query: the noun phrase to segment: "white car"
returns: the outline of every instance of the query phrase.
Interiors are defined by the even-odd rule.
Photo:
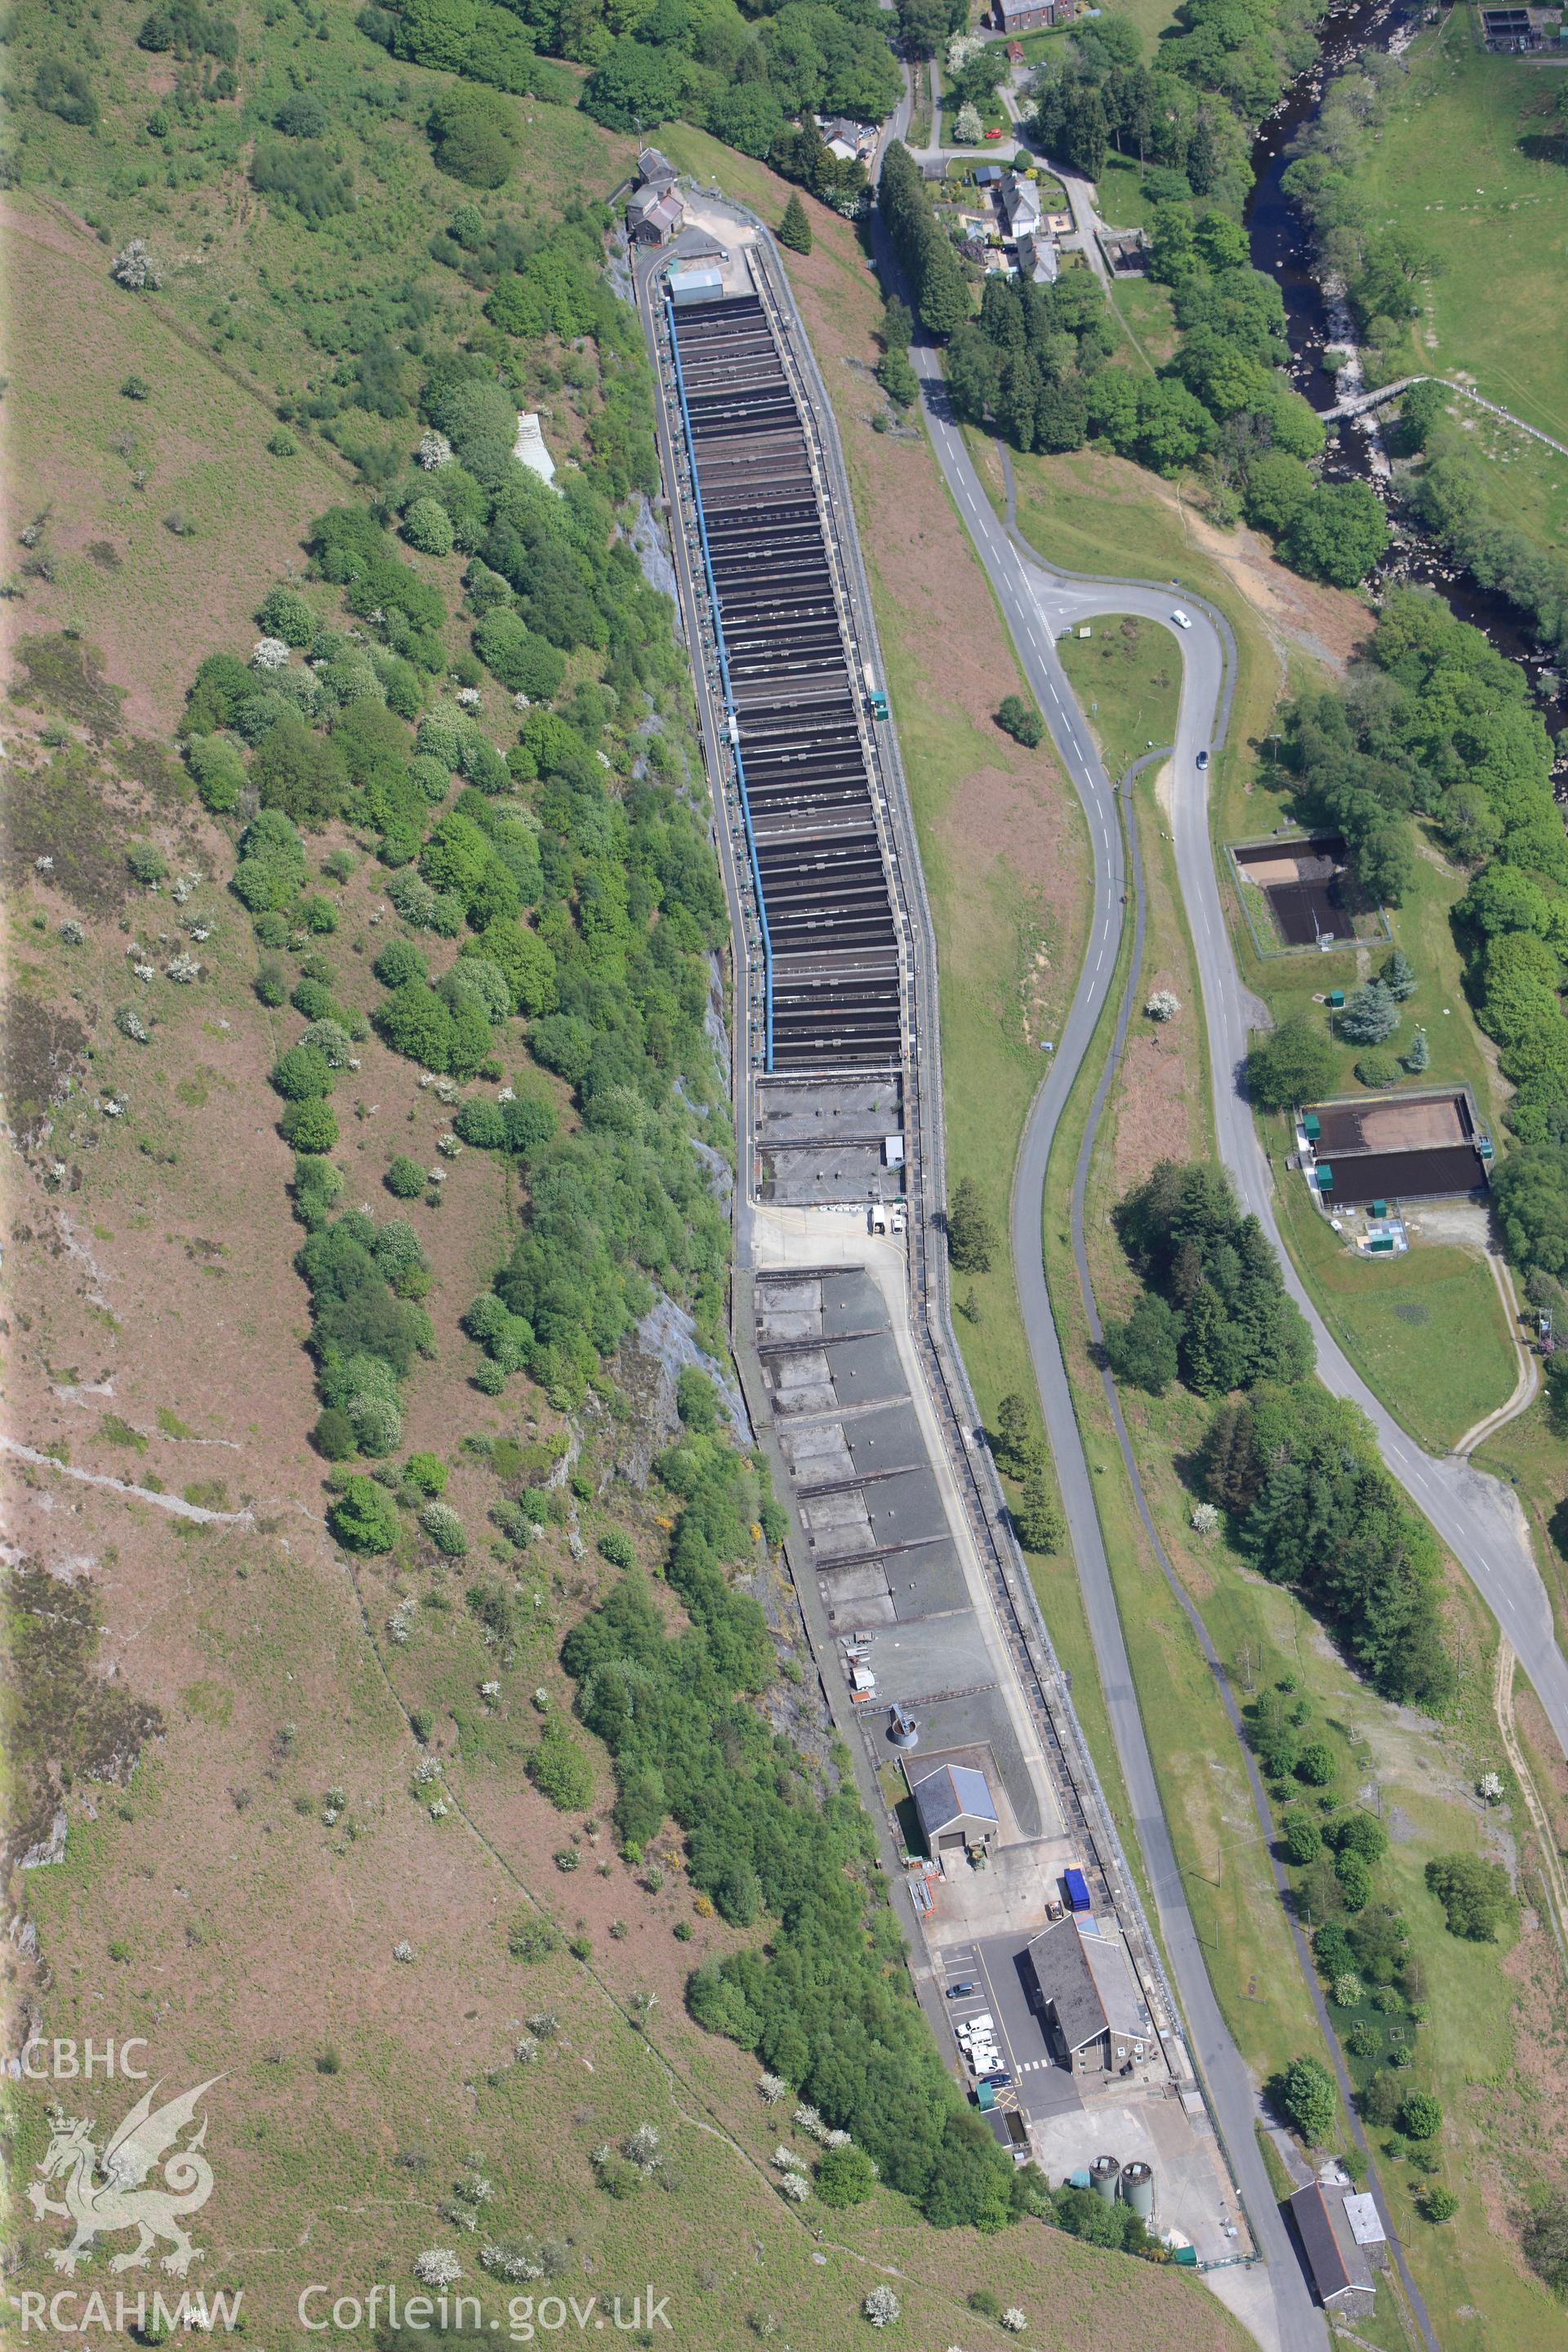
[[[891,1231],[895,1235],[906,1232],[907,1222],[905,1209],[900,1205],[894,1205],[891,1213]]]
[[[1184,630],[1190,629],[1193,625],[1190,617],[1182,608],[1175,608],[1171,616],[1174,624]]]

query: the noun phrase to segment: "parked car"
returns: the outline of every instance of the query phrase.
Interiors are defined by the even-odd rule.
[[[903,1234],[907,1228],[906,1212],[901,1205],[894,1205],[891,1213],[891,1230],[894,1234]]]
[[[1206,771],[1209,764],[1209,753],[1207,750],[1201,750],[1196,756],[1196,767],[1199,772]]]
[[[1005,134],[1001,128],[993,128],[985,131],[984,135],[985,141],[995,142],[1002,140]]]
[[[984,2083],[994,2089],[1012,2086],[1015,2079],[1012,2074],[1005,2070],[999,2070],[987,2074],[981,2078]]]
[[[975,1982],[965,1980],[952,1984],[947,1990],[946,1998],[951,2000],[972,1996],[978,1990]]]
[[[1190,617],[1182,608],[1175,608],[1171,616],[1174,624],[1185,631],[1193,626]]]

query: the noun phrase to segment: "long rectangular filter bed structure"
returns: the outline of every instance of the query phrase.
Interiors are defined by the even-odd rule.
[[[901,1060],[899,945],[862,729],[859,686],[846,645],[825,534],[827,528],[799,413],[767,315],[755,294],[669,306],[668,323],[745,830],[762,925],[766,1000],[765,1069],[770,1073],[900,1068]]]

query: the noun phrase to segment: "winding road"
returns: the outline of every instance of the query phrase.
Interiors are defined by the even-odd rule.
[[[1045,1278],[1041,1242],[1047,1167],[1060,1119],[1113,984],[1130,887],[1114,790],[1056,649],[1058,633],[1094,615],[1131,613],[1169,629],[1183,658],[1183,683],[1173,757],[1172,825],[1181,890],[1194,946],[1207,1028],[1217,1149],[1243,1205],[1257,1214],[1314,1337],[1320,1378],[1368,1416],[1387,1465],[1472,1579],[1531,1678],[1559,1740],[1568,1753],[1568,1674],[1520,1507],[1510,1490],[1458,1457],[1431,1458],[1400,1427],[1331,1339],[1284,1248],[1274,1212],[1272,1174],[1239,1082],[1249,1034],[1264,1012],[1244,986],[1234,956],[1211,845],[1206,789],[1195,755],[1224,744],[1236,673],[1236,644],[1224,615],[1188,588],[1070,573],[1051,567],[1017,538],[1011,520],[998,519],[947,401],[937,348],[920,339],[911,350],[928,431],[946,483],[977,551],[1089,824],[1094,894],[1081,980],[1026,1128],[1015,1178],[1011,1234],[1024,1318],[1114,1738],[1190,2037],[1270,2273],[1280,2344],[1289,2351],[1325,2343],[1324,2322],[1309,2292],[1256,2145],[1254,2086],[1219,2011],[1178,1872],[1129,1663],[1098,1513]]]
[[[1245,1208],[1258,1215],[1315,1338],[1318,1373],[1331,1391],[1353,1402],[1373,1424],[1384,1462],[1474,1581],[1531,1678],[1564,1753],[1568,1753],[1568,1673],[1521,1511],[1510,1488],[1458,1457],[1426,1454],[1376,1397],[1330,1334],[1284,1248],[1273,1206],[1273,1177],[1238,1078],[1259,1009],[1241,981],[1221,899],[1198,751],[1223,742],[1234,673],[1234,642],[1225,617],[1189,590],[1137,581],[1088,578],[1050,568],[996,517],[948,405],[935,348],[918,343],[912,353],[936,457],[995,592],[1058,750],[1088,816],[1095,877],[1094,906],[1082,982],[1026,1129],[1017,1178],[1015,1226],[1020,1284],[1038,1370],[1045,1327],[1056,1349],[1038,1246],[1046,1161],[1064,1102],[1109,989],[1120,939],[1125,883],[1113,792],[1055,648],[1058,631],[1101,613],[1131,613],[1169,628],[1184,659],[1183,685],[1173,754],[1171,824],[1182,894],[1196,956],[1210,1048],[1215,1127],[1220,1156]],[[1068,1400],[1058,1452],[1078,1453]],[[1172,620],[1178,606],[1191,624],[1182,630]]]

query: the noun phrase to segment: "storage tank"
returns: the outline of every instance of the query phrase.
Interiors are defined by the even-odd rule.
[[[1122,2168],[1120,2183],[1121,2196],[1137,2216],[1146,2223],[1152,2221],[1153,2207],[1153,2179],[1151,2167],[1141,2161],[1131,2161]]]
[[[895,1747],[903,1749],[912,1749],[918,1743],[918,1727],[913,1717],[901,1706],[895,1705],[889,1710],[889,1739]]]
[[[1091,2184],[1098,2195],[1108,2203],[1114,2203],[1117,2196],[1118,2185],[1121,2168],[1118,2159],[1106,2154],[1095,2158],[1090,2168]]]

